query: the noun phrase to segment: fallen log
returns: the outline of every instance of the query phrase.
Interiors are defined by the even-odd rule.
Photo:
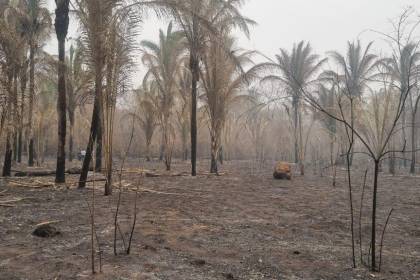
[[[55,175],[56,173],[55,171],[39,170],[35,171],[18,171],[15,173],[15,177],[39,177]]]
[[[56,174],[56,171],[54,170],[37,170],[21,171],[17,170],[14,175],[16,176],[14,177],[37,177],[52,176]],[[67,169],[65,173],[72,175],[76,175],[81,174],[81,168],[77,167]],[[90,168],[89,171],[93,171],[93,168]]]

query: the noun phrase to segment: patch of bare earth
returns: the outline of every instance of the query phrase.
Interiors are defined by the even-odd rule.
[[[395,208],[385,238],[382,272],[373,275],[362,268],[351,269],[348,194],[344,176],[340,177],[337,188],[331,186],[330,178],[314,176],[296,177],[289,181],[272,180],[270,165],[258,171],[248,162],[228,162],[221,168],[226,173],[221,176],[214,176],[203,173],[196,178],[181,176],[140,177],[134,172],[124,174],[122,201],[119,221],[122,231],[128,234],[133,216],[134,191],[130,190],[140,186],[138,202],[137,223],[130,255],[122,254],[122,242],[118,241],[119,256],[113,255],[113,221],[118,193],[115,188],[112,197],[102,197],[102,182],[96,182],[95,217],[97,232],[103,252],[103,272],[92,277],[90,270],[90,221],[87,203],[91,199],[92,189],[77,190],[73,184],[70,189],[53,187],[33,188],[17,185],[4,180],[0,188],[0,201],[10,201],[11,207],[0,207],[0,279],[166,279],[170,280],[229,279],[420,279],[420,178],[382,176],[379,197],[378,236],[391,206]],[[35,225],[46,221],[60,221],[54,224],[62,234],[50,238],[41,238],[30,235]],[[370,225],[367,218],[363,221],[364,249],[368,250]],[[177,162],[174,167],[175,172],[189,171],[188,163]],[[366,191],[364,213],[370,214],[370,187]],[[359,208],[360,194],[358,185],[355,191],[357,212]],[[27,178],[17,181],[26,184],[39,184]],[[70,175],[67,181],[77,181],[77,175]],[[204,161],[200,166],[200,171],[208,171]],[[362,174],[356,174],[358,184]],[[53,177],[42,179],[53,181]]]

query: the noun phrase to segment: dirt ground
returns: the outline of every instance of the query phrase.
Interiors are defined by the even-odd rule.
[[[127,242],[134,211],[135,189],[139,186],[137,221],[130,255],[123,254],[123,245],[119,237],[117,257],[113,253],[114,216],[118,192],[115,188],[112,197],[103,197],[103,182],[96,182],[95,211],[96,230],[103,255],[102,272],[92,276],[90,265],[90,220],[87,200],[91,204],[92,187],[78,191],[73,183],[70,188],[58,187],[29,188],[18,184],[38,185],[53,178],[33,178],[2,180],[0,187],[0,203],[7,201],[15,207],[0,206],[0,279],[160,279],[175,280],[230,279],[420,279],[420,178],[405,176],[382,176],[379,196],[378,237],[390,208],[394,208],[385,237],[381,273],[372,274],[363,268],[351,269],[350,225],[348,195],[344,174],[339,174],[338,186],[331,187],[331,178],[310,174],[304,177],[296,176],[290,181],[272,180],[271,162],[260,169],[250,162],[228,162],[221,168],[224,173],[220,176],[207,175],[208,163],[203,161],[199,167],[201,173],[198,177],[176,176],[143,177],[133,172],[125,172],[122,181],[124,188],[119,218],[119,224]],[[51,238],[41,238],[30,235],[35,225],[46,221],[60,221],[54,224],[62,234]],[[362,225],[364,251],[368,250],[370,229],[368,217],[370,209],[371,191],[369,185],[366,190],[364,216]],[[361,173],[356,173],[355,199],[356,217],[359,215]],[[173,172],[189,171],[188,163],[175,162]],[[163,168],[159,162],[146,165],[147,169]],[[77,181],[78,175],[70,175],[68,181]],[[360,229],[356,220],[356,232]],[[131,161],[130,166],[137,167]]]

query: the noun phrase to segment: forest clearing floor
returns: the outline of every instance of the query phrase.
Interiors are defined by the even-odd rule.
[[[213,279],[390,279],[420,279],[420,177],[383,175],[380,180],[378,212],[378,240],[389,210],[394,208],[385,237],[382,261],[382,272],[373,274],[360,266],[356,269],[351,269],[351,248],[348,191],[343,171],[340,171],[336,188],[331,185],[331,178],[317,175],[295,176],[291,181],[273,180],[272,165],[268,164],[262,168],[245,161],[226,162],[220,169],[224,172],[221,176],[207,175],[208,163],[202,160],[199,165],[200,175],[195,178],[188,176],[165,176],[166,172],[158,171],[163,176],[145,177],[135,172],[136,164],[132,160],[127,164],[134,169],[124,171],[122,199],[118,221],[127,243],[134,212],[135,189],[139,186],[138,198],[137,221],[130,255],[124,254],[120,236],[117,245],[119,255],[113,256],[114,216],[118,198],[118,189],[109,197],[103,196],[103,181],[96,182],[95,199],[95,224],[103,256],[103,272],[92,276],[90,268],[90,236],[91,230],[88,204],[92,197],[92,183],[84,190],[76,190],[76,183],[64,188],[45,184],[40,188],[27,187],[44,181],[53,182],[54,177],[3,179],[0,186],[0,205],[0,279],[145,279],[190,280]],[[362,223],[363,247],[366,254],[369,248],[371,195],[371,179],[366,189]],[[59,221],[54,224],[62,234],[51,238],[34,237],[31,233],[36,225],[47,221]],[[356,234],[359,229],[358,219],[360,200],[360,188],[363,172],[354,173],[355,223]],[[188,172],[190,168],[188,162],[175,161],[172,172]],[[144,168],[163,170],[163,163],[148,163]],[[67,175],[68,182],[76,182],[79,175]],[[357,250],[357,260],[361,256]]]

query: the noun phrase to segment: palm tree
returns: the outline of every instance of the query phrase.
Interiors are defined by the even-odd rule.
[[[184,37],[182,32],[174,32],[172,23],[170,23],[167,29],[166,35],[161,29],[159,35],[160,40],[159,44],[149,41],[142,41],[141,44],[143,48],[143,62],[149,69],[144,80],[150,80],[154,81],[158,89],[160,101],[159,104],[160,118],[160,122],[163,138],[163,147],[166,169],[170,171],[171,165],[173,134],[173,127],[170,121],[172,114],[177,87],[177,79],[180,74],[184,51]]]
[[[333,186],[337,185],[336,184],[336,163],[337,159],[334,155],[335,144],[337,137],[337,121],[334,119],[326,115],[316,111],[314,113],[315,118],[318,119],[328,135],[330,140],[330,166],[333,171]],[[327,108],[331,112],[335,112],[337,111],[335,99],[336,99],[338,94],[335,84],[330,87],[320,83],[318,93],[319,99],[319,103],[323,108]]]
[[[240,8],[244,2],[243,0],[232,0],[228,1],[212,0],[163,0],[163,6],[168,7],[174,20],[184,32],[187,42],[189,53],[189,66],[191,73],[191,127],[190,131],[191,137],[191,170],[192,176],[196,176],[197,140],[197,94],[198,84],[200,77],[200,60],[205,52],[208,41],[207,35],[211,33],[215,39],[219,29],[215,28],[217,24],[221,25],[238,27],[241,30],[248,36],[249,34],[248,25],[255,23],[243,16],[240,12]]]
[[[411,157],[410,173],[415,174],[416,156],[416,118],[420,100],[420,94],[417,86],[409,90],[408,89],[409,84],[417,84],[419,73],[418,63],[420,62],[420,54],[417,43],[409,42],[400,48],[399,54],[395,54],[390,58],[383,60],[384,65],[386,66],[392,78],[398,83],[397,87],[401,95],[408,91],[408,100],[411,111],[411,118],[410,122],[411,132]],[[407,107],[405,108],[404,113],[405,115]],[[405,126],[403,123],[403,130]]]
[[[104,1],[98,0],[76,0],[75,3],[77,10],[77,15],[83,29],[83,34],[82,39],[91,70],[94,73],[95,95],[90,132],[81,174],[79,182],[79,188],[85,188],[86,181],[92,156],[94,141],[96,141],[98,148],[102,142],[102,135],[101,131],[102,125],[102,120],[101,116],[102,112],[104,71],[106,60],[107,31],[112,21],[114,9],[117,5],[116,1],[108,0]],[[96,154],[98,164],[101,154]],[[97,151],[101,152],[101,147]]]
[[[290,54],[286,49],[280,49],[280,54],[276,55],[276,61],[269,62],[261,64],[259,67],[274,71],[274,74],[269,74],[262,79],[262,82],[270,81],[273,82],[279,82],[285,86],[292,99],[294,134],[294,146],[295,162],[300,164],[301,175],[304,175],[303,150],[302,119],[302,91],[307,89],[316,81],[315,77],[323,65],[326,61],[326,59],[320,60],[318,55],[314,54],[309,43],[302,41],[294,45]]]
[[[113,151],[113,135],[114,119],[117,99],[118,95],[125,93],[127,86],[130,86],[131,74],[133,72],[134,62],[132,58],[132,54],[136,49],[137,45],[135,41],[136,37],[139,20],[131,11],[127,10],[120,16],[114,16],[108,29],[107,48],[105,67],[106,78],[105,93],[103,100],[103,110],[102,114],[104,135],[104,147],[106,174],[107,178],[105,186],[105,195],[109,195],[112,191]]]
[[[157,87],[152,83],[145,83],[141,88],[135,91],[136,95],[136,107],[134,115],[140,124],[140,126],[143,131],[145,139],[146,145],[146,160],[150,162],[150,147],[154,133],[158,124],[159,104],[159,97]]]
[[[250,58],[253,52],[236,49],[234,45],[234,39],[224,34],[224,42],[219,42],[213,41],[209,43],[208,50],[203,56],[203,65],[201,73],[201,78],[205,94],[205,108],[209,118],[210,137],[211,139],[211,164],[210,173],[218,173],[217,161],[221,145],[221,134],[224,128],[228,112],[232,103],[240,97],[240,91],[244,82],[247,81],[247,76],[251,76],[254,72],[252,67],[249,72],[245,73],[241,70],[246,64],[251,62]]]
[[[127,70],[132,63],[130,54],[133,50],[133,40],[136,28],[139,20],[130,9],[125,9],[124,1],[120,0],[75,0],[77,10],[76,12],[81,23],[83,30],[82,42],[83,42],[88,64],[94,74],[95,96],[90,132],[81,174],[79,182],[79,188],[85,188],[90,163],[92,159],[93,145],[95,140],[97,145],[96,154],[96,170],[100,169],[101,165],[102,151],[102,130],[105,129],[105,138],[107,147],[105,147],[107,160],[107,183],[105,186],[105,195],[110,195],[112,191],[110,177],[112,170],[112,122],[117,93],[124,90],[125,86],[128,82],[129,75]],[[102,93],[105,88],[105,97]],[[106,84],[104,88],[104,80],[105,78]]]
[[[72,161],[74,156],[74,142],[75,120],[75,113],[77,108],[85,101],[86,97],[91,91],[92,76],[90,72],[82,67],[85,62],[85,58],[83,55],[84,51],[83,46],[78,39],[76,46],[71,45],[69,55],[67,59],[67,79],[66,83],[67,87],[67,110],[69,121],[69,138],[68,155],[69,161]]]
[[[57,161],[56,176],[55,180],[57,183],[61,183],[65,182],[65,164],[66,156],[65,152],[66,130],[66,111],[67,107],[66,102],[66,75],[65,52],[65,42],[68,30],[69,22],[69,0],[56,0],[56,12],[55,27],[58,43],[59,58],[58,67],[58,97],[57,101],[58,117],[58,142]]]
[[[338,72],[330,71],[325,71],[324,76],[331,79],[337,83],[347,97],[350,103],[350,112],[351,126],[355,124],[355,104],[359,101],[368,85],[377,75],[376,70],[379,62],[376,55],[369,53],[373,42],[369,43],[363,51],[359,40],[356,42],[348,42],[347,54],[346,57],[335,51],[329,53],[331,57],[338,65]],[[355,138],[351,130],[348,135],[350,145],[349,146],[349,165],[352,166],[353,156],[351,152],[353,149]]]
[[[2,121],[2,128],[6,123],[6,145],[4,162],[3,167],[3,176],[10,176],[11,174],[12,157],[13,153],[12,144],[13,139],[17,144],[16,130],[18,106],[17,100],[18,88],[18,73],[22,62],[21,60],[24,56],[22,52],[24,49],[25,41],[20,31],[19,24],[15,15],[15,7],[7,7],[0,20],[0,56],[1,68],[4,78],[0,79],[2,85],[6,92],[4,103]]]
[[[34,139],[32,130],[35,89],[35,62],[36,64],[35,56],[38,50],[40,42],[45,41],[50,32],[51,24],[51,18],[48,10],[45,6],[45,2],[42,0],[19,0],[17,7],[13,10],[19,22],[20,31],[25,38],[29,47],[29,102],[28,115],[29,137],[28,166],[33,166],[34,162]],[[59,2],[63,0],[56,0]]]
[[[254,148],[255,158],[256,161],[260,161],[263,160],[264,154],[263,138],[270,120],[270,112],[260,98],[260,94],[255,87],[248,89],[248,97],[245,101],[245,109],[243,125],[246,129],[251,139]]]
[[[191,74],[189,70],[187,65],[184,64],[182,67],[178,82],[178,96],[177,100],[178,102],[177,111],[177,115],[178,127],[182,145],[182,158],[184,161],[188,160],[188,156],[189,154],[187,142],[188,142],[188,137],[190,133],[190,119],[191,97],[190,95],[191,91]]]

